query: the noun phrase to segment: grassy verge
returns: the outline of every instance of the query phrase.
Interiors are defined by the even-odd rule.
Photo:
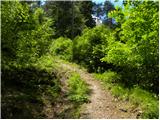
[[[88,87],[88,86],[83,79],[81,79],[80,75],[74,69],[74,67],[78,68],[80,67],[76,64],[68,62],[64,60],[62,60],[58,58],[57,57],[55,61],[56,65],[56,71],[58,71],[60,77],[61,77],[65,87],[63,88],[67,89],[65,91],[65,99],[67,99],[67,100],[66,104],[65,102],[62,108],[63,109],[62,111],[58,113],[58,117],[56,118],[69,118],[76,119],[80,118],[81,114],[81,105],[86,102],[88,102],[89,97],[89,93],[90,91]],[[65,64],[69,66],[72,66],[73,68],[72,70],[70,69],[66,66],[66,67],[60,64]]]
[[[88,96],[89,90],[87,84],[81,79],[79,74],[75,73],[72,73],[71,77],[69,78],[67,82],[68,84],[68,96],[69,100],[70,100],[76,103],[83,103],[88,101]]]
[[[135,87],[129,89],[120,84],[117,83],[117,81],[122,77],[115,72],[109,71],[102,74],[94,74],[95,78],[101,81],[104,87],[110,90],[111,90],[111,92],[114,96],[119,98],[120,99],[125,100],[129,100],[133,105],[138,106],[142,109],[142,113],[140,117],[143,118],[158,118],[159,116],[159,103],[158,98],[155,94],[151,93],[148,92],[142,89],[137,86],[133,86]]]

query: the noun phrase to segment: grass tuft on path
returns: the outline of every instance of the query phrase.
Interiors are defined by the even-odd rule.
[[[72,73],[71,77],[69,78],[67,82],[68,84],[69,91],[68,92],[68,97],[71,101],[81,103],[83,103],[88,101],[88,97],[89,89],[87,84],[81,79],[79,74],[77,73]]]

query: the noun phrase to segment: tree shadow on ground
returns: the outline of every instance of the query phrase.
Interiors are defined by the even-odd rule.
[[[11,118],[23,119],[36,118],[45,118],[46,116],[43,110],[43,109],[45,105],[45,101],[42,97],[43,95],[47,95],[50,99],[52,104],[54,104],[56,100],[56,98],[60,91],[59,83],[56,82],[56,77],[54,73],[49,73],[45,70],[39,70],[33,67],[29,67],[31,68],[26,68],[20,69],[16,68],[10,69],[2,69],[1,89],[2,97],[1,102],[2,114],[1,112],[2,118],[12,119]]]

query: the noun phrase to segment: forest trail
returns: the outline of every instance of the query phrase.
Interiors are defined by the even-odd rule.
[[[70,71],[74,71],[80,74],[81,78],[89,85],[89,89],[91,90],[89,101],[91,102],[85,103],[81,106],[81,119],[119,119],[125,118],[136,119],[138,113],[136,112],[138,111],[137,108],[133,108],[128,102],[120,101],[111,95],[110,91],[105,89],[103,89],[102,84],[101,86],[100,81],[95,80],[95,78],[89,73],[84,70],[80,69],[79,67],[70,65],[70,64],[59,62],[60,66],[65,69],[67,69]]]

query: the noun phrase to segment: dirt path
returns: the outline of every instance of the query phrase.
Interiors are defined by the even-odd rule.
[[[131,106],[129,103],[116,100],[110,93],[110,91],[104,90],[99,81],[97,81],[93,78],[91,74],[74,66],[71,66],[68,64],[61,63],[62,67],[69,70],[78,72],[80,74],[81,78],[85,80],[88,85],[89,83],[89,88],[91,89],[90,102],[88,103],[83,104],[81,108],[81,118],[83,119],[87,118],[88,119],[120,119],[125,118],[136,119],[137,113],[136,109],[131,108]]]

